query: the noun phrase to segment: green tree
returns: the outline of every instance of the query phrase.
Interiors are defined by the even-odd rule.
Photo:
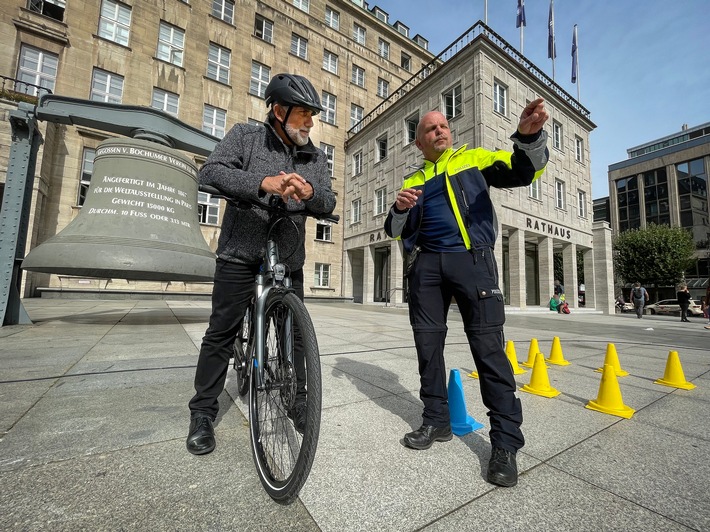
[[[668,286],[673,286],[682,280],[685,270],[692,265],[695,245],[692,235],[684,228],[651,224],[645,229],[634,229],[626,231],[616,236],[613,242],[614,258],[614,266],[617,274],[625,283],[632,283],[639,280],[643,285]]]

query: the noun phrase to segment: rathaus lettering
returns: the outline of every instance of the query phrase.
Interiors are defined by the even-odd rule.
[[[571,238],[571,232],[569,229],[546,222],[541,222],[530,218],[526,218],[527,228],[557,237],[569,239]]]

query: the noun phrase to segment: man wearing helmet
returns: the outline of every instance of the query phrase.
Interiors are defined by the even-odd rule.
[[[331,182],[326,155],[314,146],[309,137],[315,115],[322,110],[319,96],[312,84],[305,78],[290,74],[278,74],[272,78],[265,92],[266,105],[271,108],[263,125],[236,124],[221,140],[200,170],[198,183],[218,188],[225,196],[247,200],[268,201],[271,196],[278,195],[286,202],[289,210],[302,210],[307,206],[309,211],[326,214],[333,211],[336,201]],[[227,204],[218,244],[209,326],[202,341],[194,382],[196,393],[189,403],[191,419],[186,445],[189,452],[196,455],[210,453],[215,447],[213,423],[219,410],[218,398],[224,387],[228,365],[238,328],[253,291],[254,278],[258,271],[268,228],[268,213],[260,209],[243,209]],[[282,250],[294,251],[281,260],[289,267],[295,292],[303,299],[303,266],[305,259],[304,239],[294,243],[294,230],[281,223],[271,234]],[[297,430],[302,431],[305,424],[305,379],[302,361],[300,365],[297,359],[298,399],[291,415]],[[305,235],[305,217],[292,218],[297,223],[300,235]]]

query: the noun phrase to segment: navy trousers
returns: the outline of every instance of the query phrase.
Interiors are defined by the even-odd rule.
[[[259,270],[260,265],[235,264],[217,258],[212,297],[212,311],[208,327],[202,342],[195,375],[194,384],[196,393],[189,403],[192,417],[206,414],[214,420],[219,409],[218,398],[224,388],[230,358],[233,356],[233,347],[242,319],[254,292],[255,277]],[[297,333],[295,341],[296,363],[299,396],[305,397],[305,373],[303,368],[302,343]],[[299,269],[290,273],[293,286],[299,298],[303,301],[303,270]]]
[[[479,375],[482,400],[487,409],[491,427],[490,436],[492,445],[514,452],[523,447],[524,438],[520,427],[523,421],[521,404],[516,395],[516,387],[511,366],[503,348],[504,300],[498,285],[496,264],[492,248],[473,252],[441,253],[421,252],[410,273],[409,284],[409,311],[417,352],[421,384],[420,397],[424,405],[423,423],[439,427],[450,425],[444,350],[447,328],[446,322],[451,299],[455,299],[462,316],[471,352]]]

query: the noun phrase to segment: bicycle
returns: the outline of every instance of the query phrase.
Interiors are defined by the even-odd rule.
[[[258,475],[267,493],[277,502],[288,504],[297,497],[309,474],[314,460],[319,436],[321,408],[321,377],[318,345],[314,328],[307,309],[292,287],[287,267],[280,260],[278,245],[271,237],[272,230],[280,223],[297,216],[307,216],[336,223],[340,220],[338,215],[319,215],[306,211],[288,211],[280,198],[276,197],[268,204],[229,198],[213,187],[202,185],[200,190],[222,198],[238,208],[261,208],[270,213],[269,228],[260,270],[255,279],[254,294],[242,320],[242,325],[235,341],[233,365],[236,375],[238,393],[242,397],[248,393],[248,404],[251,448]],[[304,361],[306,393],[306,422],[302,434],[296,429],[294,408],[297,396],[297,347],[301,348]]]

